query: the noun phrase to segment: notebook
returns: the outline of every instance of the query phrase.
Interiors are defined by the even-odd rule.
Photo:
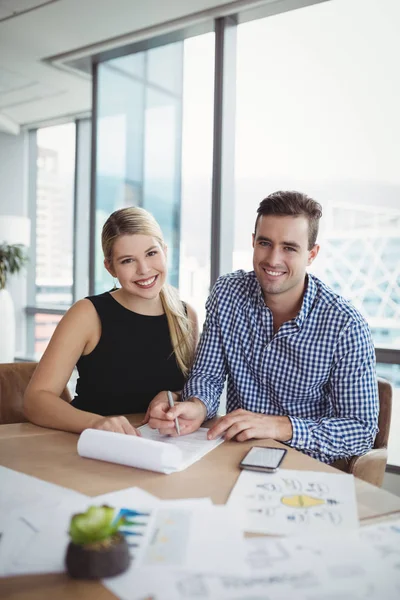
[[[83,457],[101,460],[164,473],[168,474],[186,469],[224,441],[221,437],[214,440],[207,440],[208,428],[200,428],[194,433],[177,437],[173,437],[162,435],[156,430],[151,429],[147,424],[139,428],[142,437],[92,429],[87,429],[83,431],[78,440],[78,454]]]

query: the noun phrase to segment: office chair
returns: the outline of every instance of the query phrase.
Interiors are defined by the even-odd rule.
[[[347,460],[342,459],[335,462],[331,465],[341,470],[352,474],[356,477],[381,488],[383,481],[387,462],[388,454],[387,448],[390,429],[392,406],[392,387],[390,383],[384,379],[378,378],[379,411],[378,424],[379,430],[375,440],[373,448],[365,454],[360,456],[354,456]]]
[[[23,399],[26,388],[35,370],[38,363],[34,362],[21,362],[19,363],[4,363],[0,364],[0,424],[6,424],[28,422],[23,411]],[[64,400],[70,402],[71,398],[67,386],[61,395]]]

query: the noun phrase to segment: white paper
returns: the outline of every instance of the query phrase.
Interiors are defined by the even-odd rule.
[[[75,513],[85,511],[91,505],[90,498],[65,501],[54,508],[43,511],[37,508],[29,512],[23,517],[15,517],[11,519],[5,531],[5,548],[8,556],[4,566],[5,575],[10,575],[40,573],[56,573],[65,571],[65,554],[69,539],[68,533],[71,516]],[[9,541],[16,529],[24,539],[24,543],[20,546],[19,551],[11,554]],[[26,527],[25,531],[21,530],[24,523]]]
[[[162,500],[140,488],[136,487],[132,487],[90,498],[94,504],[101,505],[105,504],[113,507],[142,506],[146,506],[146,508],[152,508],[161,504],[164,506],[179,506],[183,508],[201,506],[208,506],[212,505],[211,499],[206,497],[200,498],[177,499],[169,500]]]
[[[301,600],[398,600],[399,573],[377,553],[375,544],[366,545],[358,529],[348,533],[341,531],[323,536],[280,538],[257,537],[244,540],[246,551],[245,566],[251,573],[244,576],[242,567],[235,575],[223,575],[217,572],[217,563],[213,573],[207,572],[190,573],[179,570],[141,567],[121,576],[103,581],[104,585],[122,600],[141,600],[154,597],[158,600],[286,600],[290,598]],[[393,531],[394,550],[398,548],[396,535]],[[382,530],[377,537],[382,541],[386,533]],[[371,531],[368,536],[378,534]]]
[[[161,502],[159,498],[136,486],[134,487],[126,488],[121,490],[115,491],[100,495],[91,498],[93,505],[107,505],[112,507],[131,506],[142,506],[151,507],[155,506]]]
[[[142,435],[145,439],[161,442],[179,448],[182,455],[182,462],[177,470],[181,471],[200,459],[209,452],[224,442],[222,437],[212,440],[207,440],[207,434],[209,430],[206,428],[200,428],[196,431],[190,434],[174,437],[160,434],[158,430],[152,429],[147,425],[143,425],[139,429]]]
[[[248,576],[250,571],[245,561],[245,550],[244,539],[236,523],[235,517],[226,506],[215,506],[207,509],[187,510],[165,508],[161,506],[154,515],[155,518],[142,550],[137,553],[129,569],[123,575],[103,580],[103,584],[113,593],[120,598],[133,600],[153,595],[157,598],[185,598],[185,595],[176,595],[176,586],[171,584],[171,575],[175,581],[175,573],[180,572],[183,577],[198,577],[198,572],[209,573],[217,571],[223,576],[235,576],[238,572]]]
[[[68,531],[71,517],[75,512],[82,512],[92,505],[101,505],[112,500],[115,507],[127,516],[129,522],[122,527],[121,531],[126,537],[135,565],[168,567],[172,564],[185,571],[199,568],[210,569],[223,550],[223,541],[219,539],[219,532],[229,536],[234,547],[227,571],[234,572],[243,564],[244,556],[240,546],[242,535],[229,510],[224,507],[212,507],[208,498],[167,501],[163,502],[152,497],[147,504],[116,505],[114,500],[139,499],[149,495],[136,487],[131,489],[91,498],[76,499],[75,504],[68,500],[54,509],[40,512],[36,508],[22,517],[11,518],[5,531],[2,575],[11,575],[41,573],[56,573],[65,571],[65,555],[69,539]],[[213,532],[210,536],[203,524],[208,523]],[[207,540],[211,540],[213,544],[212,550],[206,548]]]
[[[397,599],[400,598],[400,519],[397,520],[364,527],[360,528],[360,536],[364,547],[373,548],[378,557],[377,563],[380,581],[385,583],[385,586],[390,588],[390,596]],[[389,597],[389,592],[386,588],[386,594],[385,599]]]
[[[45,510],[38,506],[25,510],[23,516],[15,514],[14,518],[10,519],[4,532],[0,546],[0,563],[2,567],[0,574],[7,575],[42,573],[56,573],[65,571],[65,555],[67,546],[70,540],[68,532],[71,518],[74,513],[86,511],[89,506],[100,506],[105,504],[116,507],[127,506],[146,506],[146,511],[152,506],[159,504],[161,500],[137,487],[130,488],[94,497],[90,497],[78,494],[74,497],[64,497],[56,506],[50,507]],[[14,540],[17,531],[18,541]]]
[[[7,524],[10,518],[14,514],[23,514],[25,510],[31,509],[37,506],[45,512],[46,509],[58,506],[61,501],[68,499],[85,498],[85,495],[79,493],[69,489],[62,487],[5,467],[0,466],[0,533]]]
[[[242,521],[244,531],[271,534],[297,535],[306,532],[319,533],[323,530],[331,531],[359,527],[353,475],[281,469],[279,472],[270,474],[246,471],[242,471],[229,497],[228,505],[236,509]]]
[[[36,542],[38,534],[43,527],[53,526],[48,516],[55,510],[64,506],[68,507],[69,515],[87,505],[88,497],[83,494],[61,487],[4,467],[0,467],[0,483],[1,487],[0,500],[0,576],[20,573],[20,560],[26,552],[31,553],[35,560],[40,560],[40,548],[36,554]]]
[[[161,472],[170,472],[176,470],[182,461],[182,456],[180,450],[175,446],[149,440],[136,436],[99,430],[90,429],[86,429],[81,434],[78,441],[78,454],[83,457],[101,460],[149,470],[153,470]]]
[[[84,430],[78,441],[78,453],[83,457],[102,460],[155,471],[168,474],[185,469],[223,442],[222,438],[210,441],[206,436],[208,429],[202,428],[194,433],[179,437],[161,436],[157,430],[152,430],[146,425],[140,428],[142,437],[91,429]]]

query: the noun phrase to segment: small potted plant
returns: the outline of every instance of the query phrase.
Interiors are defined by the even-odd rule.
[[[8,277],[21,271],[27,261],[24,246],[17,244],[12,245],[2,242],[1,230],[0,232],[0,363],[10,363],[14,361],[15,357],[15,313],[13,300],[10,293],[6,288]],[[4,229],[3,217],[0,217],[0,229]]]
[[[67,571],[71,577],[94,579],[113,576],[121,573],[127,569],[130,563],[129,547],[123,535],[118,530],[127,520],[123,517],[115,519],[115,509],[108,506],[90,506],[86,512],[73,515],[71,519],[69,533],[71,540],[66,551],[66,565]]]
[[[0,290],[5,289],[8,275],[20,272],[27,262],[27,258],[24,246],[20,244],[9,245],[1,242],[0,247]]]

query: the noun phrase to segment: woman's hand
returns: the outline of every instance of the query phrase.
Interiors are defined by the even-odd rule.
[[[110,417],[97,417],[90,423],[89,428],[90,428],[126,434],[130,435],[141,436],[140,432],[135,429],[129,422],[127,418],[123,416],[112,416]]]

